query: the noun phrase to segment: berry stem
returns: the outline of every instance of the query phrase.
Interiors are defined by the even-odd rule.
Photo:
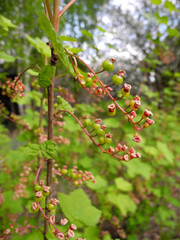
[[[133,124],[135,129],[137,129],[137,126],[136,125],[125,110],[120,106],[112,96],[108,90],[106,89],[104,84],[103,83],[98,77],[92,68],[88,65],[80,58],[76,55],[72,55],[75,57],[87,67],[93,74],[101,85],[103,89],[114,103],[127,117],[132,124]],[[120,100],[119,98],[118,100]]]
[[[42,162],[40,165],[36,174],[36,176],[34,184],[36,184],[38,180],[40,172],[45,161],[44,158]]]
[[[71,0],[58,14],[58,18],[60,19],[64,13],[68,10],[69,6],[70,8],[71,6],[76,0]]]
[[[91,136],[90,134],[83,125],[77,117],[71,112],[67,110],[59,110],[59,112],[66,112],[70,114],[70,115],[74,117],[77,122],[81,127],[85,133],[92,141],[99,149],[100,147],[101,152],[104,153],[108,154],[115,157],[115,158],[121,160],[119,161],[124,161],[123,157],[122,156],[118,156],[113,153],[109,153],[104,149],[100,146],[100,144],[95,141],[93,137],[94,137],[96,136]]]

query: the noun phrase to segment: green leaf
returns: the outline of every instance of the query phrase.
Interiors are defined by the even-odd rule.
[[[81,33],[85,36],[93,39],[93,34],[89,32],[86,30],[81,30]]]
[[[71,73],[74,77],[74,71],[69,59],[65,52],[65,51],[59,37],[56,32],[54,28],[43,12],[42,11],[39,17],[39,20],[40,28],[45,32],[49,39],[52,43],[56,53],[57,53],[60,59],[64,65],[67,69],[69,73]]]
[[[157,143],[157,147],[160,153],[162,153],[166,160],[167,160],[165,164],[167,163],[169,165],[174,165],[174,155],[173,153],[169,148],[166,143],[165,143],[158,141]]]
[[[0,35],[5,36],[6,36],[9,30],[9,28],[17,28],[17,26],[12,23],[10,19],[7,18],[0,14]]]
[[[145,18],[146,18],[152,22],[158,24],[159,23],[159,19],[158,21],[157,16],[156,18],[153,14],[149,13],[145,13],[143,14]]]
[[[40,73],[31,69],[30,68],[27,72],[32,76],[38,76],[39,74]]]
[[[169,37],[177,37],[178,39],[179,35],[179,31],[177,29],[173,28],[170,28],[168,29]]]
[[[127,168],[127,173],[130,178],[134,178],[136,175],[140,175],[144,177],[144,178],[148,180],[149,179],[150,179],[152,172],[152,168],[149,164],[145,163],[144,163],[139,159],[134,159],[131,161],[127,163],[129,164],[123,163],[123,166],[124,164]]]
[[[2,210],[4,207],[4,209],[8,209],[9,210],[8,212],[12,214],[22,213],[23,211],[23,203],[22,199],[13,200],[14,192],[12,191],[8,191],[6,192],[7,191],[3,192],[4,200],[3,204],[1,206]]]
[[[68,41],[73,42],[77,42],[77,40],[78,39],[67,36],[61,36],[59,37],[61,41]]]
[[[126,215],[127,215],[128,212],[133,213],[135,212],[137,207],[136,206],[133,200],[126,194],[118,194],[118,195],[114,193],[109,193],[107,196],[107,200],[112,204],[118,208],[120,210],[121,214]]]
[[[33,90],[31,92],[27,92],[27,98],[31,100],[33,100],[35,106],[40,107],[42,94],[43,93]]]
[[[66,123],[63,127],[64,130],[68,132],[73,133],[80,131],[81,129],[80,125],[78,124],[74,118],[67,116],[66,117],[65,115],[64,120]],[[76,142],[77,144],[77,139]],[[78,148],[77,150],[79,150]],[[75,147],[76,149],[76,146]]]
[[[103,240],[114,240],[110,237],[112,236],[108,233],[109,234],[105,234],[103,237]]]
[[[118,128],[120,126],[120,122],[118,118],[108,118],[104,119],[105,126],[106,125],[111,128]]]
[[[24,239],[29,240],[43,240],[44,239],[42,233],[40,231],[36,230],[33,229],[33,230],[30,235],[29,235]]]
[[[57,100],[58,108],[61,110],[65,110],[69,111],[73,113],[74,112],[73,109],[69,103],[64,99],[60,96],[57,96]]]
[[[118,51],[120,50],[113,45],[109,43],[105,44],[110,48],[115,50]]]
[[[87,187],[91,189],[96,191],[100,190],[104,188],[108,185],[107,180],[99,175],[98,175],[96,176],[95,177],[96,183],[88,182],[86,183]]]
[[[84,231],[84,235],[85,239],[90,240],[99,240],[99,234],[100,230],[99,227],[86,227]]]
[[[79,48],[70,48],[67,50],[75,54],[83,51],[83,49]]]
[[[74,220],[75,222],[75,224],[80,225],[80,223],[87,226],[95,226],[98,222],[100,218],[102,212],[93,206],[92,205],[90,200],[86,194],[82,189],[78,189],[68,194],[70,195],[67,195],[63,193],[59,193],[58,195],[60,200],[60,204],[61,208],[66,216],[71,220],[69,221]],[[77,220],[77,224],[76,222]]]
[[[48,159],[53,158],[56,156],[58,148],[57,144],[52,140],[50,140],[43,142],[40,146],[41,152],[44,157]]]
[[[116,186],[118,189],[119,190],[126,192],[128,192],[132,190],[133,188],[132,184],[122,178],[118,177],[120,178],[116,178],[115,181]]]
[[[173,11],[178,11],[178,10],[172,2],[167,0],[166,2],[165,0],[164,7],[168,9],[170,13]]]
[[[15,57],[8,54],[2,51],[0,51],[0,59],[2,59],[7,62],[14,62],[16,58]]]
[[[30,43],[35,47],[38,52],[48,57],[52,56],[51,55],[51,52],[49,46],[39,38],[38,37],[34,38],[33,38],[26,34],[26,38],[29,42]]]
[[[180,72],[176,72],[175,74],[174,72],[174,77],[176,78],[180,78]]]
[[[38,84],[43,87],[45,88],[51,85],[52,79],[53,75],[54,77],[55,72],[55,68],[54,66],[46,65],[42,67],[40,72],[38,76]]]
[[[105,32],[107,31],[100,27],[97,27],[97,30],[98,28],[101,32]]]
[[[38,155],[40,152],[40,146],[37,144],[31,143],[29,143],[19,149],[21,150],[21,151],[27,155],[34,156]]]
[[[151,0],[151,3],[156,5],[160,5],[161,4],[161,0]]]
[[[159,22],[159,24],[162,24],[163,23],[167,25],[168,23],[168,17],[166,16],[160,16],[158,12],[156,12],[155,15],[156,17]]]

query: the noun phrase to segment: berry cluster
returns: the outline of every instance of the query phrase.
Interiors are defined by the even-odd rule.
[[[3,91],[2,90],[2,95],[6,95],[10,98],[19,97],[23,97],[24,95],[25,87],[23,83],[17,78],[19,77],[14,77],[16,78],[12,81],[8,80],[7,82],[6,80],[6,84],[1,84],[0,87],[1,87]]]
[[[77,228],[74,224],[72,224],[68,227],[66,231],[62,232],[56,227],[57,224],[64,225],[66,225],[68,222],[69,221],[65,218],[61,219],[60,221],[56,223],[55,220],[55,216],[53,213],[55,212],[57,204],[59,203],[59,200],[55,198],[51,198],[49,202],[47,203],[46,208],[50,214],[50,217],[47,217],[41,207],[40,203],[44,198],[48,196],[50,192],[50,188],[49,186],[45,186],[45,182],[44,180],[40,180],[37,184],[37,180],[41,169],[43,165],[44,161],[43,161],[40,166],[37,173],[34,187],[35,193],[35,202],[32,203],[31,209],[33,212],[37,212],[40,210],[43,216],[53,228],[50,228],[55,237],[62,240],[69,240],[69,238],[73,238],[76,236],[75,235],[74,231],[78,229]],[[84,239],[79,238],[76,240],[82,240]]]
[[[73,182],[74,186],[78,186],[83,184],[84,182],[91,181],[94,183],[95,183],[95,180],[93,174],[91,172],[79,170],[78,171],[77,166],[72,166],[74,167],[69,169],[68,170],[67,165],[63,165],[63,167],[61,168],[59,168],[57,163],[55,163],[53,167],[53,176],[55,179],[55,183],[58,183],[58,181],[56,177],[57,175],[62,177],[70,181],[71,182]]]
[[[146,109],[140,120],[137,122],[132,121],[136,116],[136,112],[141,104],[139,96],[134,97],[132,101],[128,101],[128,105],[125,109],[120,106],[118,101],[130,95],[131,85],[125,83],[121,91],[121,98],[114,98],[111,94],[113,84],[114,85],[119,85],[123,83],[123,78],[126,72],[124,70],[120,70],[117,74],[113,75],[112,80],[112,84],[108,86],[101,81],[97,75],[97,73],[100,73],[104,71],[111,71],[114,69],[114,65],[115,59],[105,60],[102,65],[103,69],[102,71],[96,73],[82,60],[78,56],[68,53],[76,75],[75,79],[76,78],[78,80],[82,87],[86,88],[91,94],[95,94],[99,96],[108,95],[112,102],[112,103],[108,105],[107,110],[108,115],[112,117],[116,115],[117,108],[118,109],[125,114],[129,121],[133,124],[134,128],[134,135],[133,140],[137,142],[137,143],[141,142],[141,137],[136,133],[139,132],[143,129],[148,127],[154,123],[154,121],[147,117],[153,115],[150,111]],[[92,124],[90,119],[86,116],[84,117],[83,124],[79,121],[75,115],[68,111],[64,110],[60,110],[57,114],[61,114],[63,112],[69,112],[76,120],[82,128],[84,132],[88,135],[95,145],[99,147],[103,153],[107,153],[121,160],[127,161],[133,158],[137,158],[141,157],[140,153],[135,153],[133,150],[133,156],[131,152],[126,154],[122,156],[118,156],[117,153],[122,152],[118,150],[119,143],[115,149],[111,146],[106,150],[101,147],[105,144],[110,144],[112,140],[112,136],[111,133],[105,133],[106,126],[103,124],[101,124],[102,119],[96,119],[94,123]],[[79,72],[76,58],[88,68],[90,72],[87,73],[87,77],[85,83],[83,83],[85,77]],[[146,121],[143,126],[139,125],[144,118]],[[93,137],[98,137],[98,144]],[[90,125],[94,130],[88,131]],[[96,135],[90,135],[93,131]],[[92,87],[92,91],[89,90],[89,87]],[[102,87],[97,87],[99,83]]]
[[[31,87],[35,88],[33,89],[39,90],[40,89],[40,85],[38,83],[38,79],[35,79],[35,80],[31,82]]]
[[[44,198],[45,197],[49,195],[50,191],[50,187],[49,186],[45,186],[44,184],[45,182],[46,181],[42,180],[40,182],[35,184],[34,188],[35,192],[35,203],[32,204],[32,211],[36,211],[35,212],[39,210],[39,205],[37,203],[41,202]]]
[[[13,199],[15,200],[21,197],[26,198],[28,198],[28,191],[26,189],[26,183],[27,185],[29,175],[31,171],[31,168],[29,166],[25,165],[23,167],[23,171],[20,175],[20,178],[19,183],[15,186]]]
[[[24,122],[26,121],[22,119],[18,116],[13,113],[11,113],[10,116],[11,119],[19,125],[23,126],[24,127],[24,131],[31,130],[31,128],[28,123]]]
[[[58,86],[56,90],[58,92],[59,92],[62,97],[69,102],[71,102],[73,105],[75,102],[74,96],[70,93],[68,89],[61,86]]]

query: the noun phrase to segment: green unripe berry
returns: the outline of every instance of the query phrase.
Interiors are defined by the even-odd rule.
[[[144,124],[144,128],[148,128],[150,126],[146,121]]]
[[[119,85],[123,83],[123,78],[120,76],[116,74],[117,75],[113,75],[112,80],[112,81],[115,85]]]
[[[61,173],[65,175],[65,173],[66,175],[68,171],[67,170],[67,169],[63,169],[62,168]]]
[[[43,187],[41,187],[37,182],[34,186],[34,190],[37,191],[35,192],[42,191]]]
[[[90,125],[91,124],[91,120],[87,118],[88,119],[84,119],[83,121],[83,125],[86,127]]]
[[[99,128],[97,129],[96,130],[96,134],[99,136],[104,136],[105,134],[105,130],[101,129],[103,128]]]
[[[36,209],[35,210],[32,206],[31,209],[33,213],[34,211],[34,213],[39,211],[39,207],[38,205]]]
[[[99,140],[99,144],[101,144],[101,145],[105,143],[105,141],[104,137],[100,137]]]
[[[88,77],[85,79],[86,83],[92,83],[93,82],[92,78]]]
[[[105,143],[110,144],[112,142],[112,138],[105,137],[104,139]]]
[[[48,191],[49,192],[44,192],[43,190],[43,196],[45,196],[45,197],[49,195],[50,192]]]
[[[74,186],[78,186],[79,185],[78,181],[74,181]]]
[[[77,178],[77,174],[75,173],[71,173],[71,177],[73,178]]]
[[[107,112],[109,116],[115,116],[116,114],[116,110],[115,108],[113,112],[112,110],[112,112],[108,110]]]
[[[121,88],[121,93],[123,97],[128,97],[130,93],[130,91],[126,92],[125,90],[124,92],[124,87],[122,90]]]
[[[56,207],[57,206],[53,205],[50,201],[47,205],[48,210],[52,212],[55,211]]]
[[[101,127],[100,124],[94,123],[92,126],[94,130],[96,130],[100,128]]]
[[[109,60],[105,60],[102,65],[103,69],[106,71],[112,71],[114,68],[114,64]]]
[[[41,202],[44,198],[43,194],[42,196],[38,198],[39,197],[35,197],[35,201],[37,202]]]
[[[85,87],[90,88],[88,87],[92,87],[92,82],[87,82],[85,85]]]

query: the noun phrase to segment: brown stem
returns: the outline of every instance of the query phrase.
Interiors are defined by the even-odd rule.
[[[54,97],[54,86],[55,74],[52,79],[52,83],[51,84],[48,88],[48,140],[53,140],[53,115]],[[59,0],[53,0],[53,11],[54,17],[53,15],[54,23],[55,24],[53,24],[56,31],[58,34],[59,24],[58,18],[59,6]],[[52,189],[51,186],[52,184],[52,171],[53,159],[48,159],[47,162],[47,168],[46,185],[51,187],[50,188],[51,189]],[[45,218],[44,227],[44,239],[48,239],[46,237],[46,235],[48,231],[48,222]],[[53,65],[56,69],[56,62],[52,61],[54,57],[53,52],[52,50],[51,53],[51,65]],[[50,201],[51,197],[51,191],[50,193],[46,198],[46,206],[49,201]],[[45,213],[48,218],[50,217],[50,214],[47,208],[45,212]]]
[[[104,72],[105,70],[104,69],[102,70],[95,73],[98,74]]]
[[[59,15],[58,17],[59,11],[59,0],[54,0],[53,3],[53,13],[54,23],[54,27],[57,33],[58,33],[59,29]]]
[[[53,138],[53,114],[54,96],[54,83],[55,75],[52,79],[52,83],[48,89],[48,140],[52,140]],[[52,169],[53,159],[48,159],[47,162],[47,167],[46,184],[48,187],[49,185],[51,189]],[[45,218],[44,231],[44,239],[46,239],[46,236],[45,236],[48,231],[48,220],[47,222]],[[49,194],[46,198],[46,206],[49,201],[50,201],[51,197],[51,194]],[[50,217],[50,214],[48,210],[46,209],[45,213],[48,218]]]
[[[44,0],[45,6],[47,10],[49,18],[52,24],[54,25],[52,13],[50,5],[49,0]]]

